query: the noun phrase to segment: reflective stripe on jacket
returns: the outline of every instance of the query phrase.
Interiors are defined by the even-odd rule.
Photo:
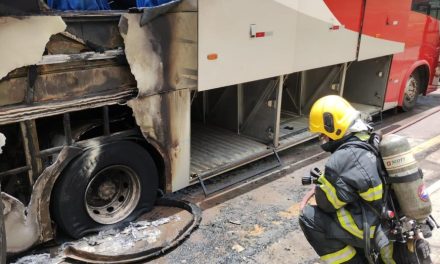
[[[373,153],[365,149],[357,147],[348,147],[339,149],[332,154],[325,166],[324,175],[319,178],[319,183],[316,187],[316,198],[317,204],[323,211],[334,213],[336,218],[343,228],[351,234],[361,239],[363,238],[362,211],[359,206],[361,204],[368,204],[371,206],[364,206],[368,223],[372,226],[370,233],[373,238],[375,229],[374,225],[378,224],[379,220],[377,213],[381,210],[383,194],[383,187],[381,179],[377,169],[377,158]],[[358,140],[368,138],[368,134],[362,134],[352,138],[352,140]]]
[[[337,264],[344,263],[350,260],[356,255],[356,251],[354,247],[347,245],[346,247],[340,250],[330,254],[325,255],[320,257],[325,263],[333,264]]]

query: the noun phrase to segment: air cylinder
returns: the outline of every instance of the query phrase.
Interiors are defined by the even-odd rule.
[[[418,167],[417,162],[411,150],[408,140],[404,137],[394,134],[384,136],[380,144],[380,150],[384,164],[390,178],[393,182],[391,186],[395,193],[399,204],[404,215],[419,222],[423,222],[431,214],[432,208],[430,199],[425,187],[422,177],[422,174]]]

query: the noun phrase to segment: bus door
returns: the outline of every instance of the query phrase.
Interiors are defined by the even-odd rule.
[[[405,34],[408,23],[408,19],[411,8],[411,0],[389,0],[385,1],[381,0],[369,0],[364,2],[365,4],[364,10],[362,32],[358,57],[358,60],[365,60],[377,57],[399,53],[403,51],[405,46]]]

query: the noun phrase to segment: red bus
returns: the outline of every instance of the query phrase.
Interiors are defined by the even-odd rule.
[[[439,58],[439,9],[440,1],[418,0],[411,1],[407,0],[373,1],[352,1],[348,4],[335,0],[326,0],[327,5],[346,27],[362,33],[361,39],[366,36],[385,40],[377,49],[382,50],[387,48],[387,44],[394,42],[404,43],[404,50],[393,55],[383,110],[399,106],[406,110],[412,109],[419,94],[426,94],[433,91],[437,88],[437,80],[435,74]]]
[[[414,97],[421,93],[426,94],[436,90],[438,85],[438,78],[435,73],[438,72],[440,30],[439,25],[440,11],[439,13],[440,1],[436,0],[432,1],[420,0],[414,0],[412,3],[408,21],[408,26],[405,32],[405,51],[394,55],[390,76],[390,79],[400,79],[404,81],[400,86],[394,87],[390,83],[387,90],[386,102],[398,102],[398,105],[409,109],[414,102]]]

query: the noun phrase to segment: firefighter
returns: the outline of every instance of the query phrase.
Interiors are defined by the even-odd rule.
[[[323,261],[327,263],[368,263],[373,261],[368,248],[375,249],[384,263],[396,263],[393,259],[393,245],[388,239],[380,223],[380,218],[377,213],[381,210],[383,195],[383,187],[377,164],[377,158],[372,152],[362,148],[348,147],[344,149],[343,144],[347,142],[356,141],[370,142],[372,128],[360,119],[360,113],[353,108],[346,100],[339,96],[332,95],[321,98],[311,108],[309,123],[311,132],[320,133],[321,147],[326,151],[332,153],[325,166],[324,172],[317,178],[315,190],[316,206],[309,205],[304,208],[299,219],[300,225],[308,241]]]

